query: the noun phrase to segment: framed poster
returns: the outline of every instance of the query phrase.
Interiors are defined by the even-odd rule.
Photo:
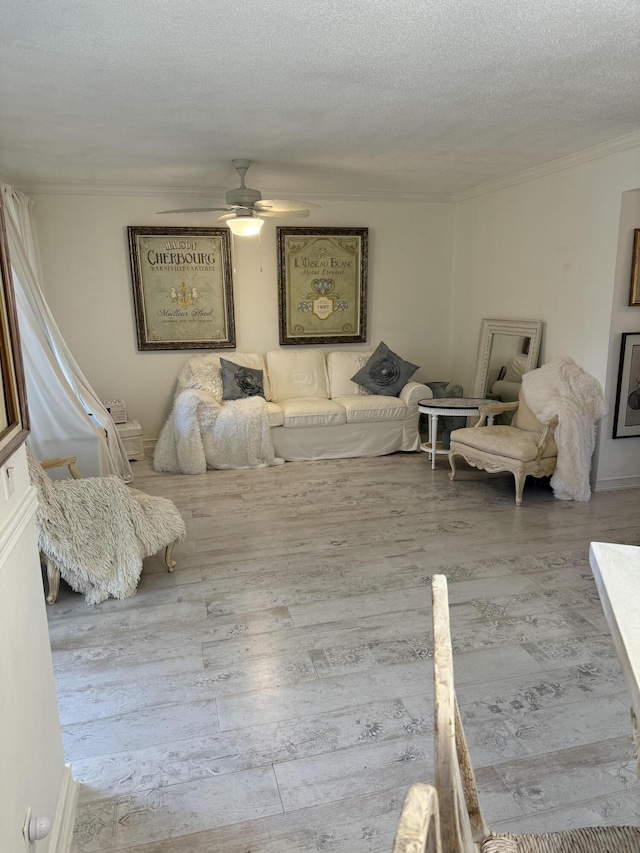
[[[128,226],[128,230],[138,345],[139,350],[177,350],[235,348],[235,335],[229,230],[225,228],[173,228]]]
[[[321,228],[277,227],[278,258],[278,284],[280,345],[360,343],[366,341],[368,228]]]
[[[622,340],[613,429],[612,438],[634,437],[640,436],[640,333],[622,333]]]
[[[29,432],[29,425],[24,372],[20,344],[16,310],[3,208],[0,200],[0,274],[1,278],[0,297],[0,371],[2,378],[2,398],[0,406],[0,465],[4,464],[7,460],[24,442]]]
[[[632,254],[631,276],[630,297],[629,305],[640,305],[640,229],[634,229],[634,238]]]

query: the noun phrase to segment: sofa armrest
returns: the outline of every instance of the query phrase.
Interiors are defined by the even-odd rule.
[[[405,385],[397,397],[404,402],[408,407],[413,406],[417,407],[418,403],[421,399],[430,399],[434,396],[431,389],[424,385],[415,381],[408,381]]]

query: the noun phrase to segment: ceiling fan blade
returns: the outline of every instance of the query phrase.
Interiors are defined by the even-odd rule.
[[[303,209],[291,210],[275,210],[277,211],[269,210],[256,210],[257,213],[260,218],[301,218],[310,216],[310,211],[307,209],[301,208]]]
[[[159,211],[158,214],[191,213],[211,212],[215,211],[226,210],[230,209],[227,207],[207,207],[205,208],[191,208],[171,210]]]
[[[268,211],[277,212],[281,214],[287,211],[298,211],[311,208],[319,208],[320,206],[316,204],[300,201],[285,199],[263,199],[255,202],[254,206],[255,210],[261,213]]]

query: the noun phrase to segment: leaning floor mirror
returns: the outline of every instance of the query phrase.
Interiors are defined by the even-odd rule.
[[[474,379],[473,393],[474,397],[495,399],[504,402],[511,402],[518,399],[522,374],[537,368],[542,334],[542,321],[530,321],[483,319]]]

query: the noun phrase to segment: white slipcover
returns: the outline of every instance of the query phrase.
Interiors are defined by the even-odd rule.
[[[329,398],[329,387],[324,352],[317,350],[295,351],[278,351],[269,351],[266,357],[271,387],[271,399],[276,402],[303,397]]]
[[[212,368],[219,368],[220,356],[240,365],[263,370],[268,419],[275,453],[278,457],[291,461],[385,455],[398,451],[416,451],[420,445],[418,401],[432,397],[431,389],[415,381],[408,382],[397,397],[366,394],[350,379],[371,354],[363,351],[334,351],[326,354],[319,350],[294,350],[285,349],[268,352],[265,359],[258,353],[207,354],[192,356],[180,371],[178,391],[197,386],[199,378],[205,381]]]
[[[346,423],[347,419],[345,407],[327,398],[309,397],[302,397],[279,401],[284,414],[284,428],[293,428],[337,425]]]
[[[333,402],[339,404],[344,407],[346,414],[346,422],[351,423],[361,423],[394,420],[402,420],[407,417],[408,411],[406,403],[398,398],[379,395],[368,395],[366,396],[349,396],[334,398]]]
[[[191,356],[184,365],[178,377],[178,392],[182,391],[189,387],[191,378],[208,367],[215,367],[220,370],[220,358],[223,358],[235,364],[263,371],[263,386],[266,400],[269,401],[273,399],[268,375],[262,355],[257,353],[232,352],[217,355],[208,353]]]
[[[327,367],[331,396],[334,399],[361,393],[357,384],[351,381],[351,377],[361,369],[371,355],[371,352],[353,351],[335,351],[327,354]]]

